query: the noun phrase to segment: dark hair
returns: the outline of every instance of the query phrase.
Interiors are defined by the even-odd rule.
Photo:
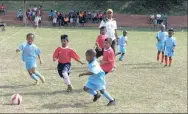
[[[65,35],[61,35],[61,40],[65,40],[69,41],[68,36],[69,35],[63,34]]]
[[[174,32],[174,29],[172,28],[171,27],[168,31]]]
[[[104,26],[100,27],[100,29],[107,29],[105,28],[107,27]]]
[[[96,56],[96,51],[93,49],[88,49],[85,54],[87,55],[85,56]]]
[[[33,33],[29,33],[26,35],[26,39],[27,38],[32,35],[33,35],[33,39],[35,37]]]
[[[111,46],[112,44],[112,39],[110,38],[106,38],[105,41],[109,43]]]

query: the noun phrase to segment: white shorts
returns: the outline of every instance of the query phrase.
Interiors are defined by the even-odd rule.
[[[57,18],[53,18],[53,23],[57,23]]]

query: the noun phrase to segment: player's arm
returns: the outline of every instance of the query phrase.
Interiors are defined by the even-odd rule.
[[[24,46],[22,43],[18,48],[17,50],[16,48],[16,51],[17,53],[23,50]]]
[[[84,73],[79,74],[79,77],[86,75],[93,75],[93,73],[89,71]]]
[[[115,28],[115,36],[118,41],[118,39],[117,28],[116,30]]]
[[[41,55],[40,57],[41,52],[37,46],[35,52],[38,57],[40,64],[42,64]]]
[[[84,64],[81,60],[80,62],[80,57],[78,55],[75,51],[71,50],[71,57],[78,62],[83,65]]]
[[[54,61],[58,60],[59,56],[58,52],[59,54],[59,48],[57,48],[53,54],[53,61],[56,62]]]
[[[38,54],[38,58],[41,65],[42,63],[42,62],[40,54]]]

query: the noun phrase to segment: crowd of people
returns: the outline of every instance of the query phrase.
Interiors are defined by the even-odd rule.
[[[104,18],[105,18],[106,13],[102,13],[101,11],[97,12],[93,11],[94,12],[84,11],[77,12],[73,10],[72,10],[67,13],[59,12],[51,10],[49,13],[49,20],[52,21],[54,27],[55,26],[57,25],[62,26],[66,26],[70,25],[75,26],[78,24],[81,24],[79,25],[84,26],[85,23],[98,23]]]
[[[160,24],[165,25],[166,29],[167,27],[167,17],[166,13],[162,14],[158,13],[156,15],[152,14],[151,16],[150,14],[150,23],[153,23],[154,25],[154,30],[155,30],[157,25]]]
[[[3,12],[5,16],[6,14],[6,8],[5,4],[2,3],[0,8],[0,12]]]

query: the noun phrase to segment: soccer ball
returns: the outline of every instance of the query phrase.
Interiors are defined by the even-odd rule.
[[[22,102],[22,96],[18,94],[13,94],[11,97],[11,104],[14,105],[20,105]]]

